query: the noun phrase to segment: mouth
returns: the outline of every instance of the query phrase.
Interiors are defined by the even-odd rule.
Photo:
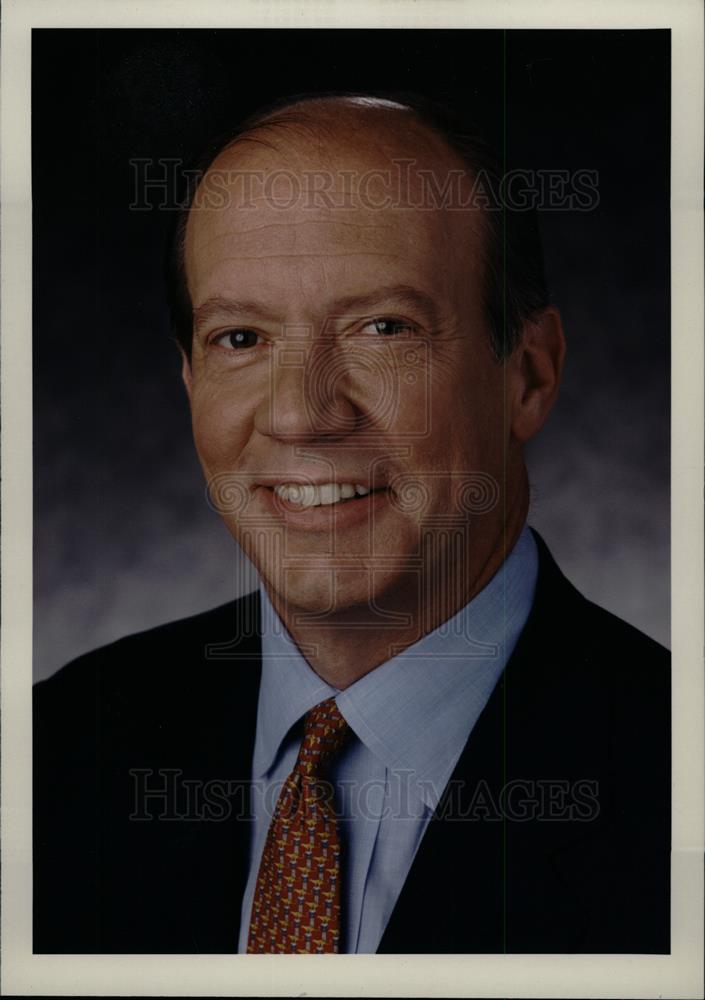
[[[353,490],[344,489],[344,484],[340,484],[337,490],[327,489],[335,484],[309,484],[283,484],[275,486],[261,486],[261,494],[270,513],[290,526],[314,531],[347,530],[359,525],[371,524],[370,518],[380,515],[390,493],[389,486],[371,488],[353,484]]]
[[[270,488],[279,502],[289,510],[303,510],[318,507],[334,507],[355,504],[365,500],[372,495],[384,491],[387,487],[371,488],[362,484],[329,482],[321,484],[301,484],[293,483],[277,485]]]

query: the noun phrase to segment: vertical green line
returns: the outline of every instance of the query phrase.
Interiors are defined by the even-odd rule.
[[[500,189],[502,220],[502,278],[503,376],[503,412],[506,425],[506,409],[507,389],[506,385],[507,321],[506,278],[506,265],[507,225],[503,181],[507,167],[507,30],[503,28],[502,35],[502,169]],[[503,480],[502,499],[503,521],[503,633],[506,648],[506,618],[507,496],[507,469],[506,426],[503,437]],[[507,953],[507,820],[505,807],[503,811],[502,826],[502,941],[503,953]],[[502,704],[502,788],[506,788],[507,776],[507,680],[505,662]],[[501,800],[505,800],[504,793]]]

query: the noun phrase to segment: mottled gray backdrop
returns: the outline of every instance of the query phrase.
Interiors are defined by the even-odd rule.
[[[669,225],[668,204],[670,39],[668,32],[520,32],[460,31],[194,31],[40,30],[33,34],[33,187],[35,236],[34,394],[35,502],[35,676],[47,676],[76,655],[133,631],[211,607],[255,585],[218,517],[208,506],[194,452],[176,350],[170,341],[161,278],[165,212],[134,210],[134,158],[185,158],[246,112],[284,93],[322,89],[404,88],[475,104],[518,162],[539,169],[598,170],[600,202],[594,211],[541,213],[551,294],[563,313],[569,348],[562,396],[546,429],[528,452],[533,495],[530,522],[540,530],[563,569],[584,593],[667,645],[669,641]]]

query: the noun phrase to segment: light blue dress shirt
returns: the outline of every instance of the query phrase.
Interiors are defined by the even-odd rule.
[[[347,953],[375,953],[427,825],[472,730],[496,684],[526,622],[533,600],[538,564],[537,544],[526,525],[510,555],[486,587],[453,617],[408,648],[341,691],[324,682],[307,663],[283,625],[261,584],[262,668],[252,772],[253,825],[248,880],[243,900],[239,952],[246,952],[251,907],[263,847],[281,785],[293,768],[302,737],[300,722],[307,711],[321,701],[334,696],[339,709],[358,738],[349,741],[329,776],[335,785],[343,853],[342,950]]]

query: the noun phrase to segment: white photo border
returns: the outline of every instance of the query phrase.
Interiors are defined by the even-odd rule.
[[[283,0],[3,0],[0,115],[2,131],[1,195],[2,299],[2,668],[0,695],[2,714],[2,826],[1,993],[26,995],[259,996],[310,996],[655,997],[703,997],[703,795],[704,777],[703,698],[703,534],[702,501],[703,418],[703,10],[700,0],[417,0],[291,2]],[[447,956],[33,955],[31,884],[32,438],[30,64],[32,27],[118,28],[353,27],[591,29],[670,28],[672,41],[672,409],[671,440],[673,727],[672,955],[451,955]]]

